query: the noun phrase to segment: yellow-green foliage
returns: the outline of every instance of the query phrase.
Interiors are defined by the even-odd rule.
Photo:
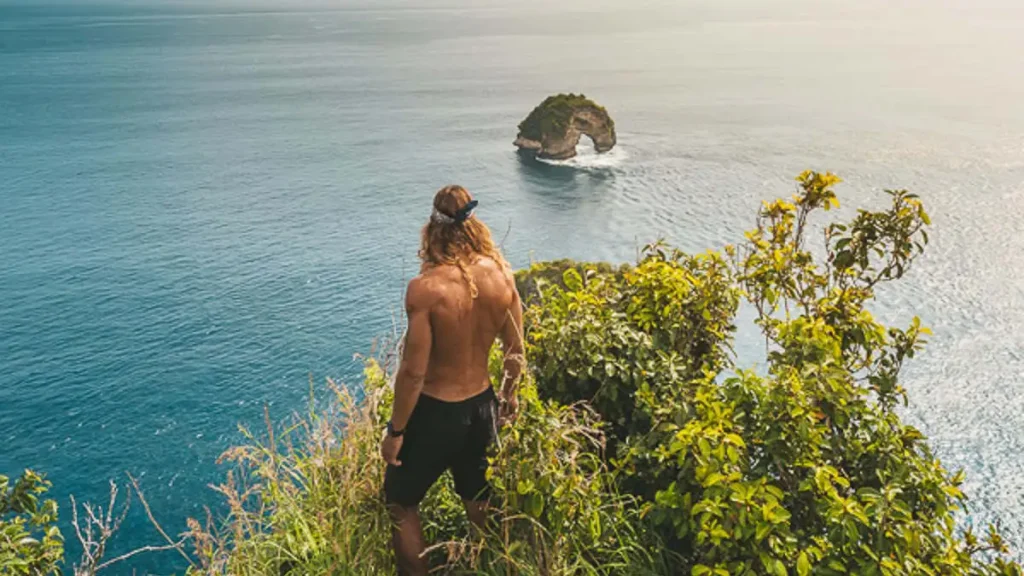
[[[582,108],[590,108],[595,109],[603,113],[607,119],[607,124],[609,131],[614,130],[614,123],[605,109],[586,97],[582,94],[577,95],[571,93],[553,95],[548,97],[529,114],[518,126],[520,135],[526,138],[539,141],[543,140],[544,135],[559,137],[564,136],[571,123],[571,119],[575,110]]]
[[[0,475],[0,574],[33,576],[48,574],[59,574],[64,551],[64,541],[56,525],[58,518],[58,506],[54,500],[42,499],[51,484],[35,472],[27,471],[11,486],[9,477]]]
[[[594,406],[609,427],[613,456],[620,452],[626,439],[648,435],[654,422],[646,404],[682,383],[726,366],[729,340],[739,295],[726,260],[714,253],[690,256],[655,243],[645,250],[645,255],[635,266],[612,269],[589,265],[564,266],[560,282],[545,281],[552,271],[546,264],[532,266],[523,276],[536,284],[537,294],[528,296],[527,301],[532,303],[525,316],[528,361],[543,395],[566,404],[584,400]],[[633,492],[653,498],[653,483],[632,476],[628,481]],[[629,475],[645,475],[651,467],[633,467]],[[648,482],[648,491],[637,486],[637,482]]]
[[[931,453],[920,432],[902,422],[895,406],[907,400],[898,378],[904,362],[919,350],[927,332],[916,319],[905,329],[880,325],[866,309],[878,284],[900,278],[924,248],[929,219],[917,197],[904,191],[890,191],[891,207],[879,212],[860,211],[851,222],[826,225],[823,263],[805,245],[810,215],[837,205],[834,175],[806,172],[799,177],[801,192],[789,200],[765,203],[745,245],[727,248],[728,258],[713,253],[695,258],[653,246],[636,266],[624,272],[581,275],[567,268],[562,286],[546,289],[526,314],[529,356],[542,397],[591,401],[620,445],[612,460],[622,487],[645,500],[647,516],[665,541],[680,554],[670,573],[701,575],[1021,575],[1020,566],[1005,559],[1006,546],[994,528],[983,541],[956,528],[955,518],[965,505],[961,473],[948,473]],[[733,370],[724,354],[738,292],[752,304],[769,347],[764,372]]]
[[[598,273],[606,274],[621,270],[629,269],[627,265],[617,268],[607,263],[601,262],[596,263],[578,262],[569,259],[553,260],[532,263],[529,268],[517,272],[515,276],[517,288],[525,305],[534,304],[542,294],[541,290],[542,286],[558,286],[564,288],[564,279],[566,270],[572,268],[582,277]]]

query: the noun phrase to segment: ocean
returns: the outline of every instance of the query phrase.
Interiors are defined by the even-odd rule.
[[[218,499],[207,486],[223,477],[215,458],[239,438],[238,423],[260,427],[264,405],[278,419],[306,405],[310,379],[358,382],[359,355],[401,320],[403,286],[417,271],[418,234],[436,188],[459,182],[479,197],[479,217],[491,225],[514,266],[556,257],[627,262],[646,243],[661,237],[686,250],[699,251],[741,241],[761,201],[794,192],[794,176],[809,167],[842,175],[840,217],[883,204],[885,188],[907,188],[921,195],[933,216],[932,244],[905,280],[883,290],[875,310],[887,321],[905,323],[916,314],[935,331],[929,346],[906,370],[907,419],[921,427],[948,468],[966,468],[971,507],[964,523],[999,521],[1018,550],[1024,542],[1024,6],[1012,0],[803,0],[539,1],[143,1],[0,0],[0,474],[15,475],[28,466],[48,474],[67,520],[69,493],[81,500],[104,501],[109,480],[137,476],[155,514],[172,533]],[[523,162],[511,145],[519,121],[548,94],[580,91],[607,107],[618,127],[619,146],[606,156],[585,149],[577,159],[556,165]],[[137,509],[117,542],[117,551],[160,540]],[[157,553],[130,565],[141,572],[170,573],[176,557]],[[757,344],[749,325],[740,328],[740,363],[756,363]]]

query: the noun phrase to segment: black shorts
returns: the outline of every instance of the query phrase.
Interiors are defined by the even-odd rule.
[[[488,449],[494,444],[497,434],[497,399],[493,389],[489,387],[481,394],[459,402],[446,402],[424,395],[420,396],[406,428],[403,444],[398,456],[401,466],[387,466],[384,488],[387,503],[410,507],[418,505],[428,490],[446,470],[451,470],[458,495],[464,500],[483,501],[489,499],[490,491],[486,478]]]

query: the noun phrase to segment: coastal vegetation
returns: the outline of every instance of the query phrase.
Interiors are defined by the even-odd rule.
[[[569,128],[574,111],[581,108],[592,108],[600,110],[606,114],[606,110],[582,94],[569,93],[549,96],[543,102],[533,109],[530,113],[518,126],[520,134],[531,139],[540,140],[545,134],[556,135],[564,135]],[[614,129],[614,122],[609,119],[609,128]]]
[[[916,317],[903,326],[885,326],[869,310],[879,286],[902,278],[927,246],[929,218],[918,196],[901,190],[887,192],[888,206],[880,211],[859,210],[849,221],[829,221],[827,212],[839,205],[833,174],[804,172],[794,196],[763,204],[744,240],[719,252],[687,254],[659,242],[646,247],[636,262],[622,266],[566,261],[538,263],[516,275],[527,309],[524,318],[529,368],[521,386],[521,416],[502,430],[490,474],[495,490],[492,527],[483,534],[470,535],[458,500],[448,480],[434,487],[422,507],[431,558],[439,573],[490,575],[888,575],[1019,576],[1024,573],[994,526],[979,534],[959,522],[967,505],[963,472],[944,469],[920,431],[904,423],[898,409],[910,402],[901,380],[902,368],[924,347],[929,332]],[[393,574],[388,519],[379,494],[384,468],[376,449],[389,412],[396,347],[382,344],[366,363],[362,385],[353,389],[327,382],[329,395],[283,426],[269,421],[264,433],[245,432],[248,442],[223,454],[234,467],[215,489],[224,496],[226,514],[188,522],[189,532],[164,544],[184,554],[188,574]],[[55,504],[45,499],[46,480],[30,472],[13,486],[0,477],[0,574],[57,574],[63,548]],[[766,352],[757,369],[738,367],[731,347],[742,302],[753,309]],[[500,376],[501,359],[495,351],[491,369]]]

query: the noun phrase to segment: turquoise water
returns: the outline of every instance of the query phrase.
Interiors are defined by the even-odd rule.
[[[264,404],[278,418],[304,405],[309,376],[355,379],[354,356],[392,326],[405,283],[416,271],[417,234],[435,189],[449,182],[463,183],[481,199],[480,217],[492,225],[516,266],[553,256],[626,261],[642,244],[661,235],[694,252],[741,239],[760,200],[792,192],[792,176],[809,167],[841,173],[844,212],[880,202],[882,188],[907,187],[923,195],[934,216],[933,244],[904,284],[885,291],[879,312],[893,322],[918,314],[936,331],[931,346],[908,370],[909,418],[923,428],[947,466],[967,468],[972,521],[1002,520],[1011,539],[1024,546],[1024,134],[1024,9],[1012,2],[830,1],[511,2],[400,3],[192,2],[0,2],[0,471],[12,474],[27,466],[47,472],[60,498],[104,499],[107,479],[138,475],[155,512],[172,532],[215,499],[206,484],[219,479],[215,457],[237,438],[237,422],[260,423]],[[521,163],[511,146],[516,124],[544,95],[579,90],[606,105],[618,123],[620,147],[606,157],[587,153],[564,166]],[[156,541],[143,518],[134,516],[119,548]],[[174,557],[150,556],[134,566],[167,573]],[[757,347],[741,336],[741,361],[753,363]]]

